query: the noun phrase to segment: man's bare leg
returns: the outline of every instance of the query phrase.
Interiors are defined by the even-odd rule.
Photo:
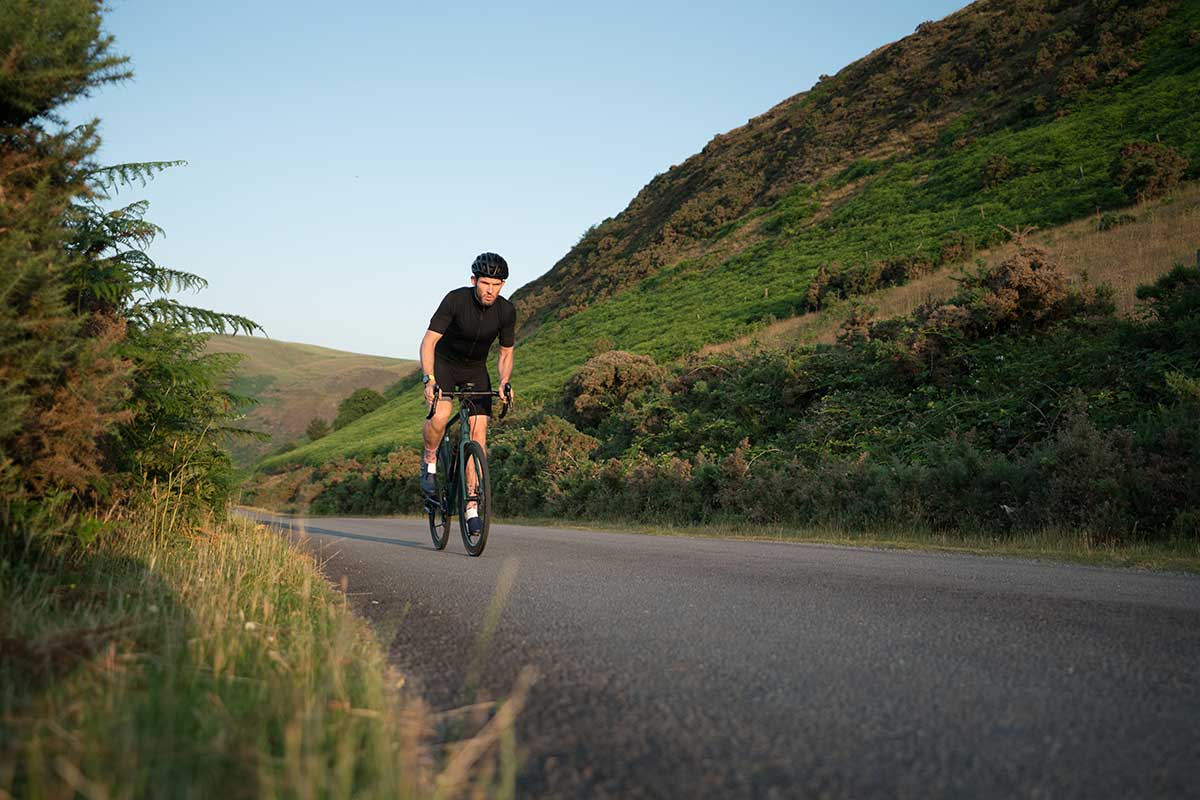
[[[440,400],[437,405],[434,416],[425,422],[423,430],[424,454],[424,464],[435,464],[437,449],[441,442],[452,414],[452,403],[448,400]]]
[[[428,497],[432,497],[437,493],[436,486],[436,479],[428,472],[435,467],[437,450],[444,435],[452,412],[452,403],[448,400],[437,402],[433,418],[426,420],[423,430],[423,442],[424,446],[423,459],[423,465],[419,478],[421,491]]]
[[[469,417],[470,438],[479,444],[486,455],[486,444],[488,424],[490,418],[486,415],[474,415]],[[475,484],[476,480],[475,470],[469,468],[466,472],[469,493],[474,495],[476,488]],[[468,503],[468,508],[476,507],[476,502]]]

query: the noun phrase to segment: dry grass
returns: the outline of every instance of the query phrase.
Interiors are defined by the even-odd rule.
[[[1099,231],[1100,214],[1031,235],[1031,242],[1045,246],[1058,258],[1067,274],[1077,280],[1085,278],[1094,284],[1107,283],[1115,289],[1118,312],[1129,315],[1136,309],[1136,287],[1152,282],[1178,263],[1194,263],[1200,250],[1200,184],[1190,183],[1180,188],[1169,200],[1144,203],[1122,211],[1136,220],[1104,231]],[[831,343],[850,310],[846,304],[784,320],[742,338],[704,348],[702,354],[742,349],[766,348],[805,343]],[[873,317],[880,319],[907,314],[927,299],[944,299],[952,294],[956,286],[953,278],[959,265],[951,266],[901,286],[873,292],[856,299],[875,310]],[[1008,245],[977,255],[993,263],[1012,255],[1016,247]]]
[[[249,494],[251,485],[254,504],[283,513],[307,513],[312,501],[325,487],[325,483],[312,479],[316,471],[314,467],[301,467],[272,474],[259,472],[251,476],[243,486],[243,493]]]
[[[365,623],[346,608],[345,596],[325,584],[312,559],[262,527],[238,521],[164,543],[145,535],[111,537],[82,558],[43,555],[0,562],[0,797],[68,798],[167,797],[175,798],[342,797],[383,798],[513,796],[516,769],[512,727],[531,678],[526,675],[507,702],[462,713],[456,727],[468,733],[450,743],[433,741],[440,719],[402,689],[403,677],[389,669],[383,651]]]

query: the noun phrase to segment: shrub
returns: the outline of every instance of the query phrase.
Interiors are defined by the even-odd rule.
[[[592,357],[566,382],[563,398],[568,417],[586,429],[595,429],[616,409],[620,408],[638,393],[662,383],[664,374],[652,358],[625,351],[611,350]]]
[[[993,188],[1000,185],[1011,177],[1015,170],[1014,165],[1007,155],[1001,154],[993,154],[988,157],[984,167],[982,182],[984,188]]]
[[[588,456],[597,447],[597,440],[581,432],[568,421],[556,416],[546,416],[527,427],[498,430],[489,446],[489,468],[499,507],[506,513],[536,513],[561,506],[573,479],[590,476],[593,465]]]
[[[1158,322],[1170,325],[1200,321],[1200,265],[1193,267],[1176,265],[1170,272],[1162,276],[1154,284],[1137,287],[1136,295],[1139,300],[1148,301],[1147,306],[1150,313]]]
[[[1177,186],[1187,169],[1189,163],[1176,149],[1157,142],[1133,141],[1123,146],[1110,168],[1113,179],[1130,201],[1141,201],[1162,196]]]
[[[840,325],[836,334],[836,339],[840,345],[850,346],[868,341],[871,318],[875,309],[854,302],[847,317]]]
[[[1127,224],[1135,222],[1137,218],[1133,214],[1123,213],[1106,212],[1101,217],[1097,225],[1097,229],[1102,232]]]
[[[938,258],[940,264],[951,264],[971,258],[975,252],[975,239],[969,233],[961,231],[953,231],[942,240]]]
[[[322,417],[313,417],[307,426],[305,432],[310,441],[315,441],[327,435],[330,431],[329,425]]]
[[[365,387],[356,390],[339,404],[338,411],[333,423],[333,429],[338,430],[384,405],[386,400],[381,393]]]

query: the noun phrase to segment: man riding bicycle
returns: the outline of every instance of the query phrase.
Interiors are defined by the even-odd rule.
[[[499,337],[498,373],[505,402],[512,402],[510,382],[512,372],[516,314],[514,304],[498,295],[510,272],[502,256],[489,252],[477,256],[472,265],[471,286],[453,290],[446,295],[432,318],[421,344],[420,353],[426,403],[433,404],[439,387],[451,392],[470,383],[479,391],[491,391],[491,382],[485,361],[492,344]],[[424,425],[424,455],[420,478],[421,491],[431,498],[436,492],[436,453],[452,414],[452,404],[448,398],[439,398],[433,414]],[[469,420],[470,437],[486,450],[487,427],[492,410],[492,397],[472,398]],[[482,527],[475,505],[471,502],[465,515],[469,531],[476,534]]]

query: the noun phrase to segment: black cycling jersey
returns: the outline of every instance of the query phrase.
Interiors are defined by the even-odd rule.
[[[462,287],[447,294],[430,321],[429,329],[442,335],[435,348],[435,357],[464,363],[485,361],[492,344],[499,336],[501,347],[513,347],[515,339],[516,307],[507,299],[499,296],[491,306],[485,306],[478,301],[473,287]]]

